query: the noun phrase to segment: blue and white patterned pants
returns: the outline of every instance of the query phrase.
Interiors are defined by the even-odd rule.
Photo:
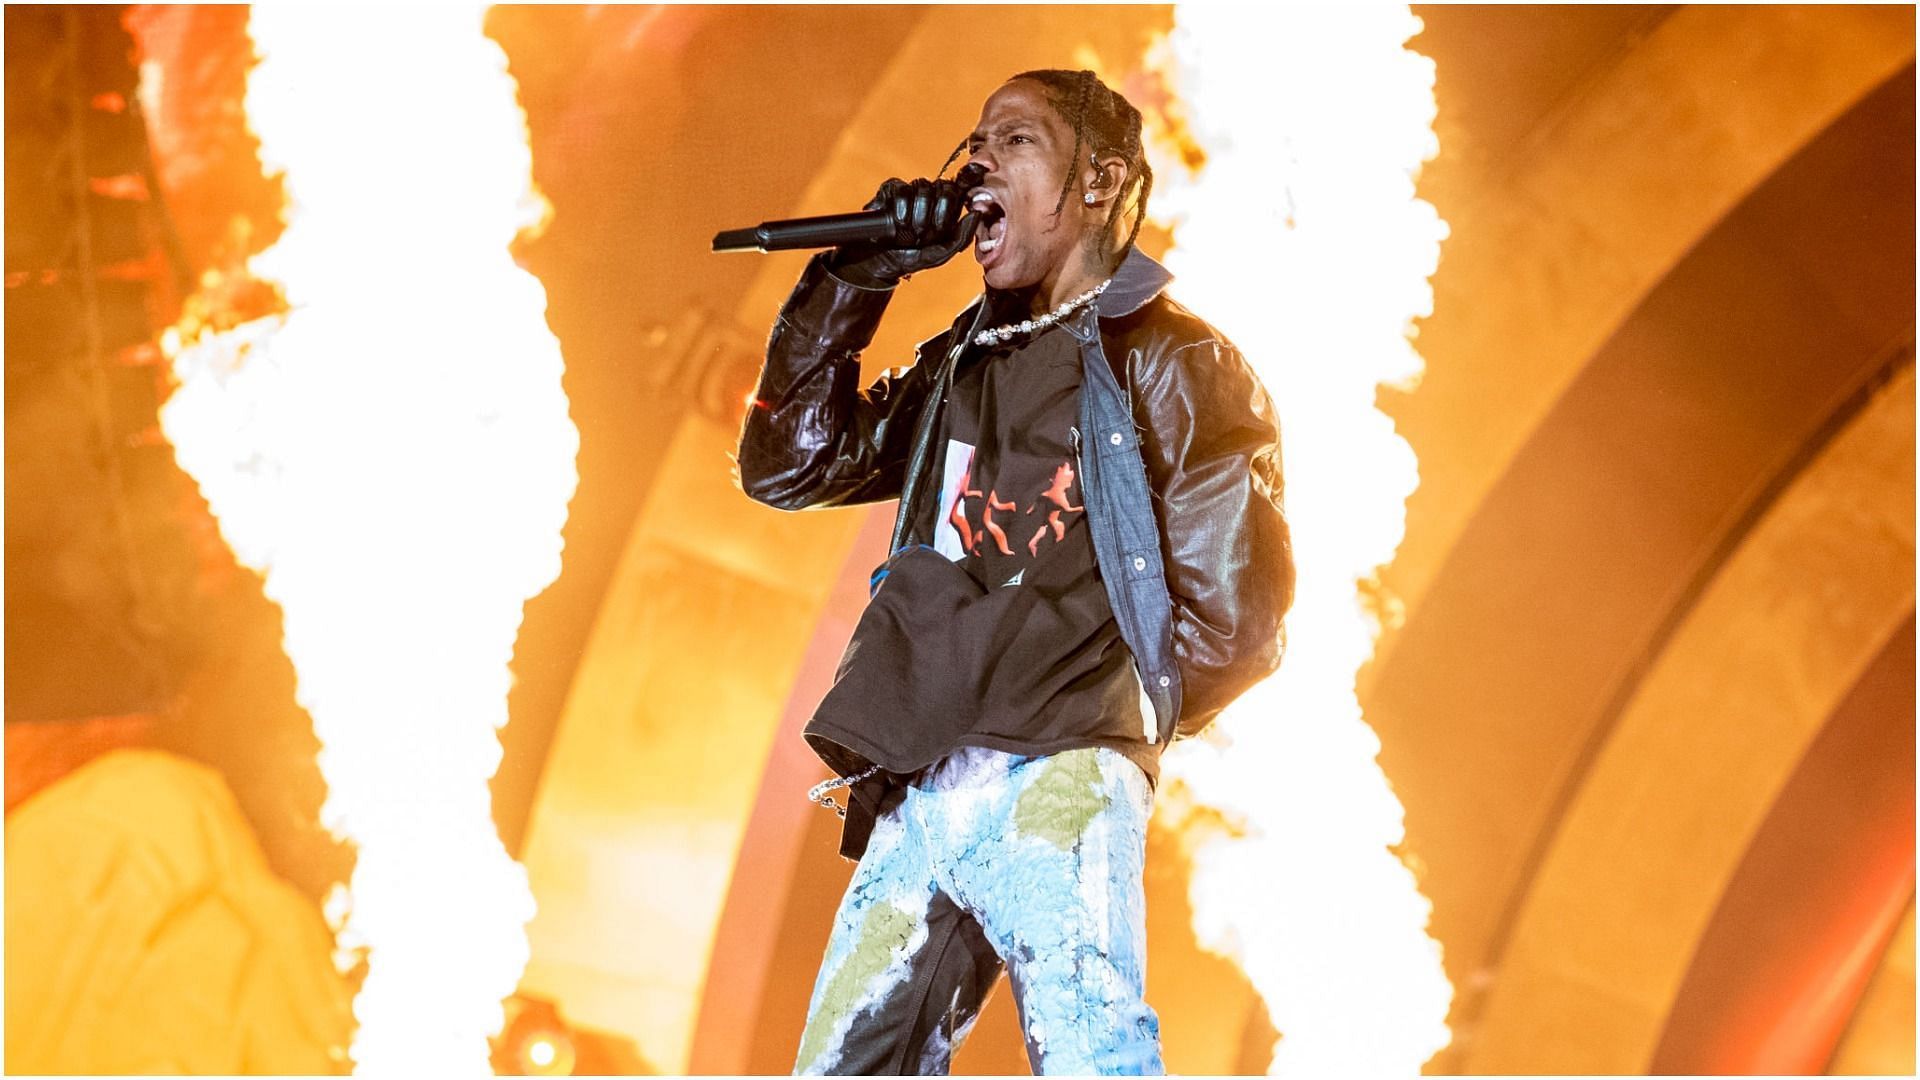
[[[1153,1074],[1163,1072],[1156,1014],[1143,1000],[1145,948],[1143,861],[1152,790],[1139,767],[1113,750],[1088,748],[1035,758],[972,747],[959,749],[925,772],[881,815],[841,905],[815,987],[795,1067],[796,1074],[944,1074],[1003,968],[1010,976],[1035,1074]]]

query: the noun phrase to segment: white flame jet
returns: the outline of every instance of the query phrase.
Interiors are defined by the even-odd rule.
[[[500,761],[511,657],[525,601],[556,578],[578,443],[561,384],[562,354],[544,319],[544,288],[510,259],[509,244],[545,212],[531,185],[527,127],[501,49],[483,35],[480,7],[391,5],[370,18],[312,5],[255,5],[250,29],[261,60],[250,76],[245,106],[269,170],[285,172],[287,228],[278,243],[249,262],[251,274],[282,286],[289,310],[183,346],[175,333],[166,342],[179,383],[161,422],[241,561],[264,574],[266,592],[284,609],[285,647],[298,672],[298,698],[313,717],[329,792],[322,820],[359,849],[350,891],[329,901],[344,964],[367,958],[351,1055],[360,1070],[422,1076],[489,1072],[487,1043],[529,957],[525,926],[535,910],[523,869],[507,855],[492,825],[488,780]]]
[[[1354,676],[1371,653],[1378,629],[1360,604],[1356,584],[1391,557],[1404,532],[1404,501],[1418,483],[1414,454],[1373,404],[1376,383],[1416,380],[1423,364],[1407,339],[1411,320],[1432,310],[1430,285],[1446,226],[1413,189],[1420,163],[1436,154],[1433,63],[1403,47],[1420,23],[1404,6],[1271,7],[1252,17],[1250,8],[1182,4],[1161,56],[1206,163],[1196,177],[1179,173],[1177,153],[1156,153],[1155,212],[1174,225],[1175,293],[1229,335],[1259,370],[1282,414],[1286,495],[1299,574],[1284,665],[1221,716],[1216,739],[1170,750],[1165,768],[1194,803],[1222,810],[1245,834],[1198,839],[1191,890],[1198,938],[1242,965],[1282,1035],[1270,1070],[1290,1075],[1413,1074],[1451,1038],[1444,1022],[1452,992],[1426,925],[1431,906],[1390,847],[1403,839],[1402,809],[1375,760],[1379,745],[1354,696]]]

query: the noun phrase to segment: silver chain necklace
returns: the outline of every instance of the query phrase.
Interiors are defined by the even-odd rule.
[[[1109,278],[1081,295],[1063,303],[1052,311],[1035,318],[980,331],[973,339],[975,345],[989,345],[1004,344],[1018,334],[1031,334],[1052,326],[1095,298],[1107,289],[1113,279]]]

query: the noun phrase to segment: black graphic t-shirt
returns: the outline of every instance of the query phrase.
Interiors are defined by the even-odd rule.
[[[938,500],[920,510],[922,526],[931,521],[932,544],[894,554],[857,628],[831,688],[806,729],[807,741],[844,775],[872,761],[895,773],[910,773],[961,745],[979,745],[1023,755],[1105,745],[1127,755],[1157,782],[1159,745],[1148,742],[1138,677],[1111,610],[1087,525],[1075,450],[1081,380],[1079,344],[1058,327],[984,352],[970,350],[950,389],[932,479],[938,481]]]
[[[1021,585],[1029,570],[1044,566],[1049,582],[1072,582],[1084,577],[1094,564],[1072,444],[1078,417],[1080,363],[1077,344],[1061,330],[1042,334],[1023,348],[998,349],[957,372],[945,413],[947,428],[934,548],[961,565],[987,590]]]

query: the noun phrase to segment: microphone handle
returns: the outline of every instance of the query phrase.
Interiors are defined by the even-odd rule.
[[[745,251],[769,251],[837,246],[850,243],[887,241],[894,235],[892,219],[886,210],[851,213],[771,221],[749,228],[723,231],[715,235],[711,246],[714,252]]]

